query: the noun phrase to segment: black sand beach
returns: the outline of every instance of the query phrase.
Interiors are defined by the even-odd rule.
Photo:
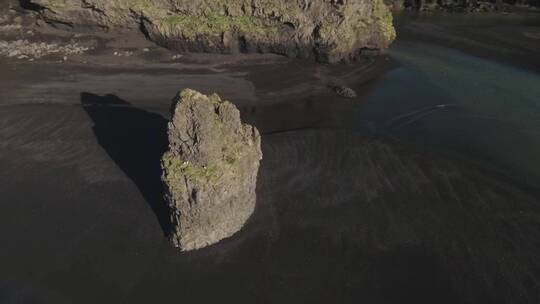
[[[0,60],[0,224],[0,303],[217,303],[540,303],[540,152],[540,108],[530,100],[538,101],[540,33],[540,19],[535,16],[511,16],[505,24],[487,17],[476,30],[451,16],[435,26],[426,27],[425,18],[399,18],[398,40],[384,56],[367,58],[350,65],[320,65],[269,55],[187,55],[175,63],[169,60],[172,53],[159,48],[131,57],[119,58],[110,54],[127,39],[139,48],[145,46],[141,37],[113,36],[92,53],[60,62],[54,59],[31,62]],[[167,222],[163,203],[159,161],[167,145],[166,130],[172,96],[185,87],[218,94],[238,106],[245,121],[260,128],[264,158],[259,172],[256,212],[241,232],[219,244],[189,253],[179,253],[166,239]],[[447,93],[458,80],[468,83],[483,82],[497,88],[483,104],[474,98],[480,93],[468,87]],[[343,99],[334,94],[327,84],[337,80],[353,87],[360,95],[354,100]],[[471,63],[478,64],[486,74],[464,74]],[[518,105],[513,112],[504,106],[511,101]],[[437,65],[443,56],[452,66]],[[519,43],[512,38],[519,34],[523,36]]]

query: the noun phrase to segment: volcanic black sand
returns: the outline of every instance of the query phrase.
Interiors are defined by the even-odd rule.
[[[170,62],[171,53],[152,46],[148,53],[122,59],[111,55],[115,46],[134,41],[111,37],[107,46],[66,62],[44,59],[33,62],[0,59],[0,303],[511,303],[540,303],[540,152],[539,74],[540,26],[536,16],[511,15],[506,23],[486,17],[475,29],[478,19],[451,16],[436,18],[402,16],[398,21],[398,39],[386,56],[365,59],[351,65],[325,66],[273,56],[186,55],[180,61]],[[256,125],[261,132],[264,157],[259,173],[256,212],[244,229],[235,236],[209,248],[180,254],[165,238],[168,224],[161,193],[159,159],[167,145],[165,132],[171,98],[184,87],[218,94],[238,105],[246,122]],[[327,86],[335,81],[350,85],[360,96],[351,100],[338,97]]]

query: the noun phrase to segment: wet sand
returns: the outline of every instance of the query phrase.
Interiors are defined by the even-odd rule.
[[[351,66],[321,66],[273,56],[189,56],[176,63],[162,62],[167,55],[119,59],[106,50],[66,63],[0,61],[0,221],[5,229],[0,229],[0,303],[158,303],[182,300],[189,303],[233,302],[242,303],[536,303],[540,302],[540,189],[484,164],[465,152],[457,155],[380,128],[388,115],[399,118],[400,113],[382,114],[369,101],[399,63],[399,54],[359,62]],[[263,159],[259,173],[256,212],[242,232],[212,247],[180,255],[163,236],[167,225],[161,194],[159,159],[166,146],[165,130],[170,102],[176,91],[187,87],[217,93],[237,104],[245,120],[256,125],[263,134]],[[326,85],[337,78],[361,93],[357,100],[339,99]],[[405,38],[396,43],[416,43]],[[95,64],[81,63],[93,58]]]

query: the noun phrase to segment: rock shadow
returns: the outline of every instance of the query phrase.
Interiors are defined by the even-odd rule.
[[[161,172],[160,161],[161,157],[168,147],[167,130],[167,120],[160,115],[132,107],[131,104],[114,95],[109,94],[101,96],[90,93],[82,92],[80,98],[83,108],[95,124],[92,129],[99,143],[118,166],[136,185],[145,199],[156,215],[164,234],[168,237],[170,230],[169,209],[163,197],[164,186],[161,181]]]
[[[19,0],[18,2],[21,8],[29,10],[40,11],[44,9],[44,7],[38,4],[32,2],[32,0]]]

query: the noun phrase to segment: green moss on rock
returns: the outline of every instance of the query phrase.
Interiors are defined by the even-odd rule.
[[[178,156],[172,155],[174,154],[169,151],[162,156],[162,167],[164,171],[164,178],[166,179],[168,186],[172,188],[174,192],[184,192],[185,190],[186,181],[201,185],[206,185],[211,186],[216,182],[219,176],[219,171],[216,165],[205,166],[201,166],[185,161]]]
[[[206,35],[215,36],[221,35],[225,32],[231,31],[245,33],[252,33],[262,35],[272,34],[277,32],[277,27],[265,23],[263,19],[250,16],[225,16],[217,14],[211,14],[202,16],[188,15],[174,15],[166,17],[157,21],[157,26],[167,35],[174,33],[180,33],[187,38],[193,38]]]

